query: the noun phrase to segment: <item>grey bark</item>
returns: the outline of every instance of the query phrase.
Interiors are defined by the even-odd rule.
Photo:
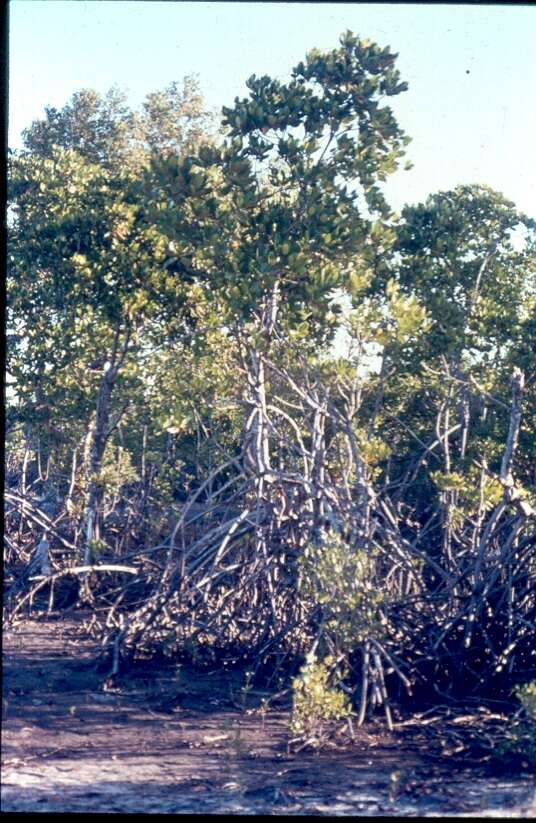
[[[130,340],[130,334],[128,329],[123,344],[119,349],[119,339],[120,329],[116,328],[110,361],[104,364],[102,376],[97,399],[94,428],[91,441],[88,494],[86,510],[85,525],[86,535],[83,558],[83,563],[87,565],[93,563],[93,550],[94,540],[99,539],[99,512],[102,500],[102,489],[99,476],[101,471],[105,447],[109,436],[113,428],[111,421],[111,400],[118,374],[124,360]]]

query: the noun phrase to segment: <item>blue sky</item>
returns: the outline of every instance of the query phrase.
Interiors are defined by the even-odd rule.
[[[411,88],[392,102],[401,127],[413,138],[408,155],[415,167],[409,172],[399,171],[385,187],[394,208],[424,199],[428,194],[464,183],[485,182],[511,198],[522,209],[536,215],[536,8],[516,5],[349,4],[319,3],[120,2],[116,0],[10,0],[10,146],[20,146],[20,131],[43,112],[46,104],[63,107],[74,91],[87,86],[103,92],[115,84],[127,91],[134,106],[147,94],[189,73],[198,73],[208,105],[218,109],[246,91],[244,81],[253,73],[284,77],[312,46],[324,49],[337,48],[339,35],[347,28],[399,53],[398,67]]]

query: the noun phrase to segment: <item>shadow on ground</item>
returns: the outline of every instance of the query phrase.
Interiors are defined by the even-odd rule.
[[[279,705],[267,712],[260,711],[261,699],[254,691],[239,709],[241,674],[200,673],[186,668],[134,671],[111,690],[103,691],[103,678],[94,667],[96,644],[82,635],[79,616],[59,621],[27,620],[4,633],[2,768],[2,807],[4,811],[210,813],[269,814],[316,814],[414,816],[438,815],[533,816],[535,811],[531,777],[489,778],[482,769],[465,768],[424,751],[400,734],[370,729],[362,730],[353,746],[319,753],[287,753],[288,711]]]

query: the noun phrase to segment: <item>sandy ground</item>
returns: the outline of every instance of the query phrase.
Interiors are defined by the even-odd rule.
[[[136,671],[111,690],[103,690],[103,676],[94,669],[95,643],[82,636],[79,617],[55,621],[26,620],[3,635],[2,810],[22,812],[122,812],[303,815],[536,817],[536,793],[532,776],[489,777],[482,768],[464,766],[420,748],[399,732],[389,734],[370,728],[361,731],[353,746],[317,753],[288,754],[288,710],[277,705],[264,714],[261,709],[262,694],[253,690],[244,701],[240,696],[241,674],[197,673],[186,668]]]

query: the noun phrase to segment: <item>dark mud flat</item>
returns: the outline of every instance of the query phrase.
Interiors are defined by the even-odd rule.
[[[362,731],[352,748],[289,755],[286,750],[288,713],[281,708],[260,712],[260,696],[252,691],[242,711],[238,706],[241,682],[238,676],[194,672],[186,669],[136,672],[108,691],[103,689],[103,678],[94,668],[95,643],[81,637],[80,617],[57,621],[26,620],[3,635],[2,810],[28,812],[115,812],[348,815],[534,817],[536,813],[534,782],[530,776],[488,777],[482,769],[461,767],[422,750],[398,732],[391,735],[375,730]],[[401,775],[394,793],[391,775],[396,771]]]

